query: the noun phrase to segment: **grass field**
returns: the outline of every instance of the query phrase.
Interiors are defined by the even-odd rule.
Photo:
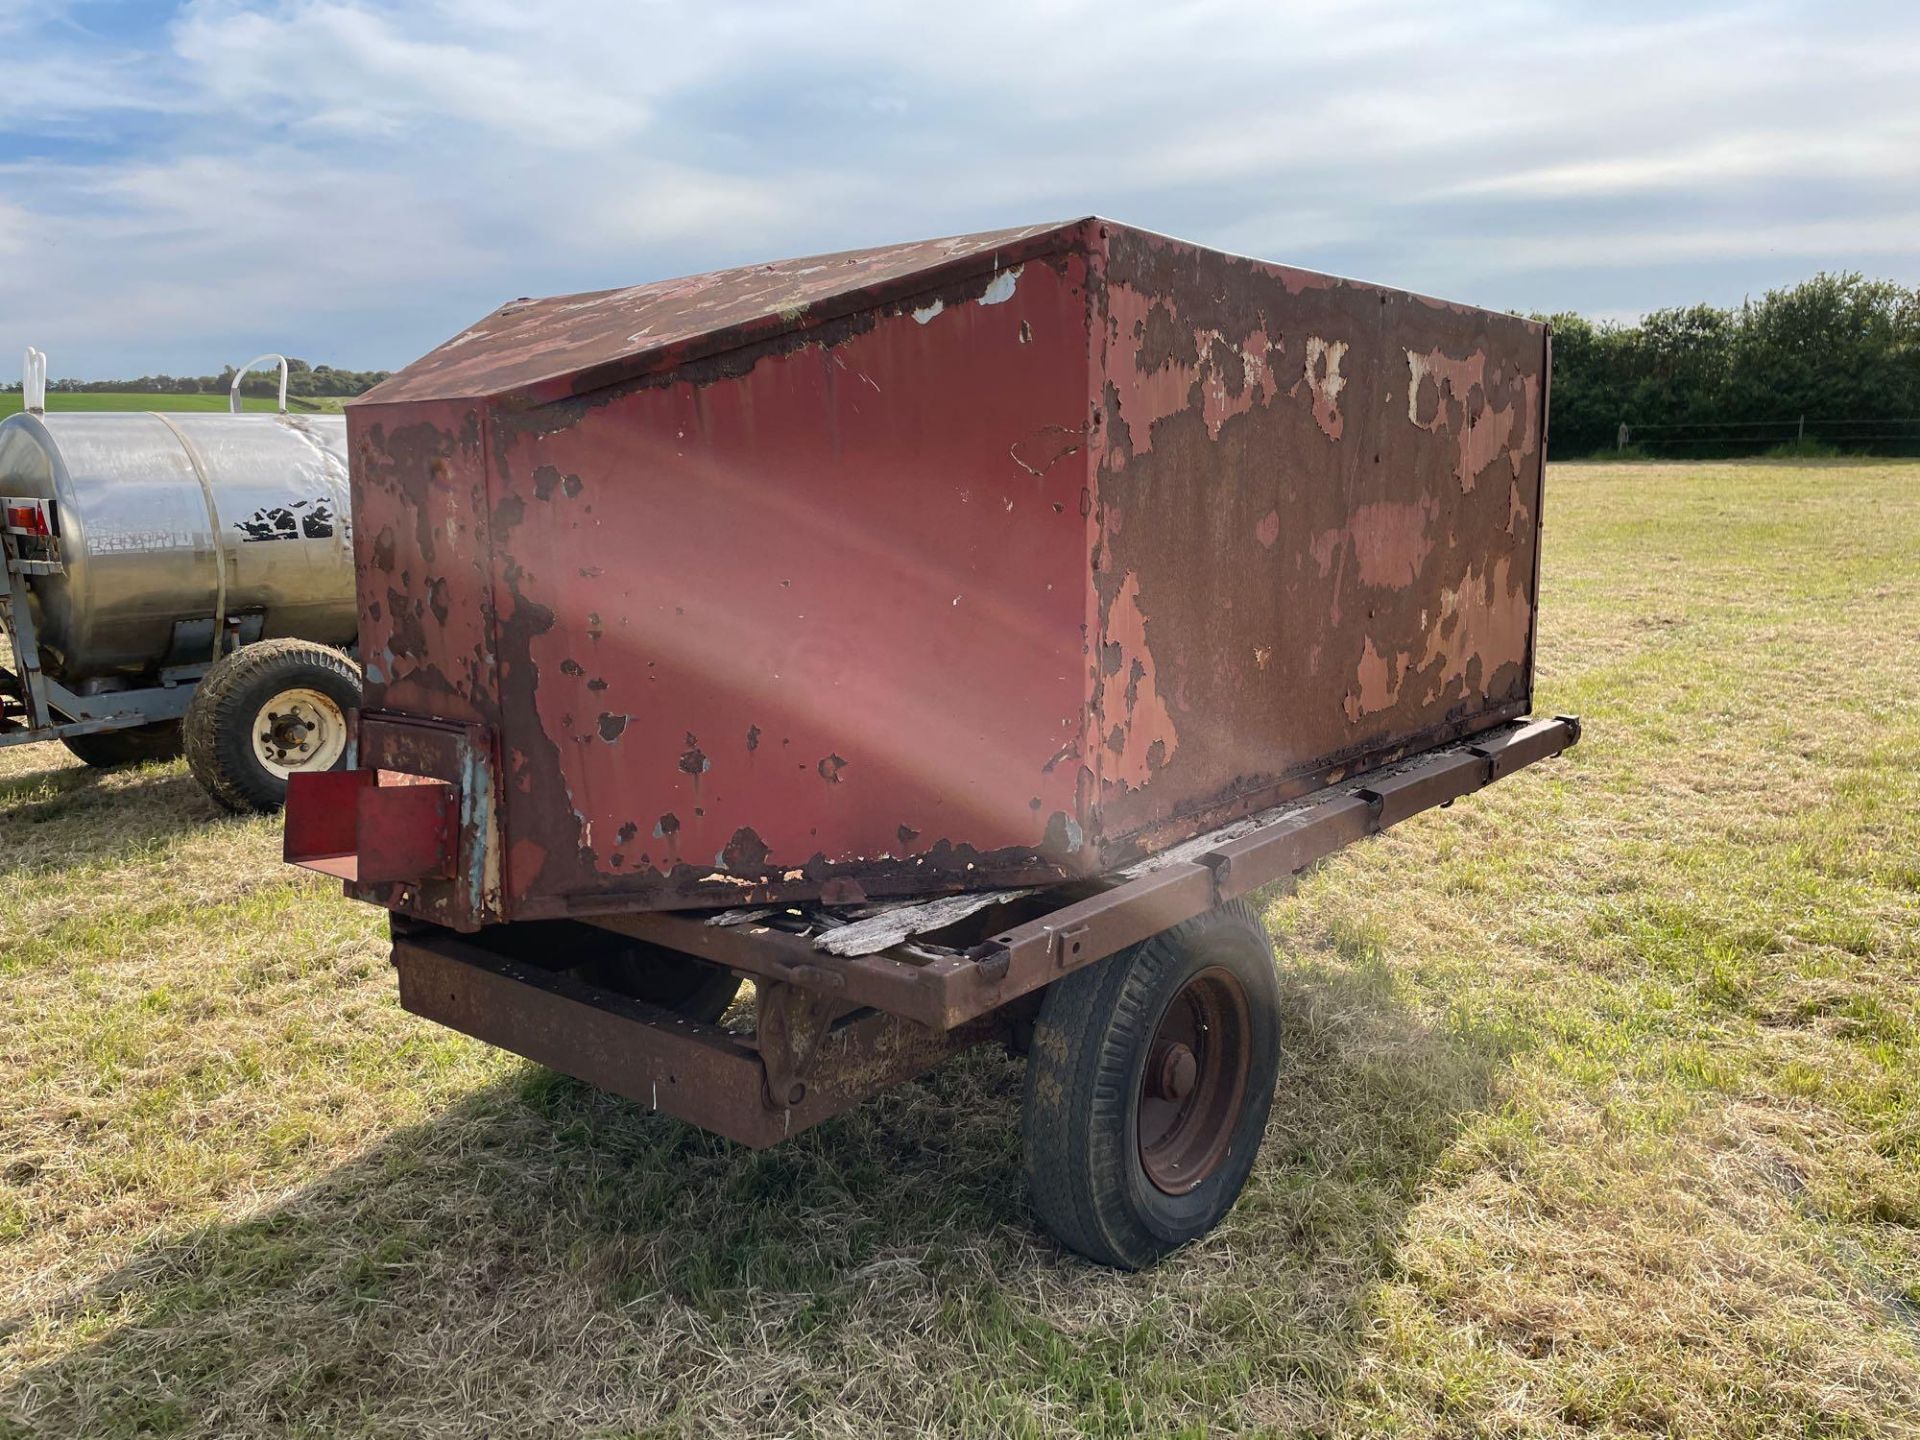
[[[76,411],[193,411],[226,412],[230,406],[226,394],[185,394],[126,392],[50,392],[46,400],[49,413]],[[340,397],[289,398],[289,409],[295,412],[314,413],[334,413],[340,411],[344,402]],[[21,412],[22,398],[18,391],[0,393],[0,418]],[[268,397],[242,396],[243,409],[250,411],[274,411],[278,402]]]
[[[407,1017],[396,1008],[375,914],[278,865],[275,825],[219,819],[178,765],[99,776],[44,748],[0,756],[0,1435],[1059,1435],[1920,1435],[1920,464],[1557,465],[1550,476],[1539,709],[1583,713],[1588,738],[1568,757],[1346,853],[1265,912],[1281,945],[1290,1042],[1266,1147],[1242,1204],[1218,1233],[1142,1276],[1109,1274],[1061,1253],[1030,1224],[1018,1172],[1016,1064],[981,1053],[770,1152],[752,1155]]]

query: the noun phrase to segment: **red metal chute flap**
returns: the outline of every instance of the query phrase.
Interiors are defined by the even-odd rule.
[[[356,884],[411,883],[452,879],[458,854],[457,787],[445,781],[387,771],[350,770],[289,775],[283,855],[288,862]]]

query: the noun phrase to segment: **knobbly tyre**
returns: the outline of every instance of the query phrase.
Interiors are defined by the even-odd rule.
[[[1236,257],[1095,218],[725,271],[618,291],[509,303],[348,407],[365,695],[351,769],[292,777],[285,853],[390,911],[401,999],[410,1010],[751,1146],[771,1145],[970,1046],[995,1039],[1028,1056],[1023,1128],[1035,1209],[1068,1246],[1107,1264],[1140,1267],[1215,1225],[1247,1180],[1273,1093],[1280,1038],[1274,955],[1248,899],[1348,844],[1558,754],[1579,739],[1575,718],[1530,719],[1550,338],[1538,323]],[[749,979],[752,1023],[726,1013]]]

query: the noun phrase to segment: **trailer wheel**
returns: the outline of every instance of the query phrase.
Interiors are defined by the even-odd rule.
[[[341,652],[309,641],[276,638],[247,645],[216,663],[201,681],[188,708],[183,726],[185,751],[192,774],[219,803],[235,812],[271,812],[284,805],[287,776],[294,770],[325,771],[342,766],[347,754],[347,714],[361,704],[361,689],[358,668]]]
[[[142,725],[63,738],[62,742],[69,751],[89,767],[104,768],[177,758],[182,752],[181,724],[178,720],[166,720]]]
[[[1026,1172],[1038,1217],[1063,1243],[1091,1259],[1125,1269],[1138,1269],[1213,1228],[1236,1201],[1250,1173],[1270,1108],[1279,1058],[1279,999],[1271,941],[1249,906],[1235,900],[1052,983],[1042,1000],[1029,1055],[1023,1115]]]

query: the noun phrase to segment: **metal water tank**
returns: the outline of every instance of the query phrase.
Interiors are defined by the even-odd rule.
[[[216,630],[231,626],[243,642],[283,635],[346,646],[357,632],[344,421],[341,417],[280,414],[72,413],[18,414],[0,422],[0,494],[53,501],[66,573],[31,576],[29,592],[45,670],[75,689],[113,688],[175,665],[204,663],[212,657]]]

